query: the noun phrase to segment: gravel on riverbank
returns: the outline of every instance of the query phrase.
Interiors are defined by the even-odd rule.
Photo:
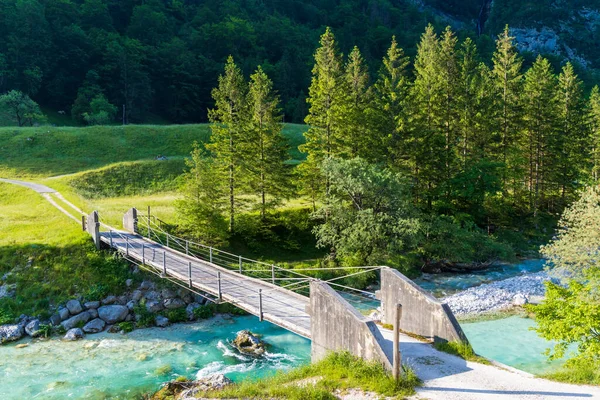
[[[545,292],[544,282],[551,279],[546,271],[536,273],[523,275],[499,281],[470,288],[466,290],[444,298],[441,300],[447,303],[456,316],[484,313],[502,310],[529,302],[532,297],[537,297],[544,296]]]

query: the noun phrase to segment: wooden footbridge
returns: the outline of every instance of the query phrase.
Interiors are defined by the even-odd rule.
[[[164,229],[165,223],[149,213],[140,214],[135,207],[126,212],[123,218],[123,229],[118,229],[101,222],[97,210],[88,215],[49,187],[28,182],[0,179],[4,182],[25,186],[38,192],[68,217],[82,223],[83,229],[89,233],[98,248],[105,247],[115,250],[132,263],[188,289],[215,302],[228,302],[258,317],[311,340],[313,360],[321,358],[331,351],[344,350],[363,358],[380,362],[397,376],[400,370],[399,329],[401,314],[403,330],[435,340],[467,340],[448,307],[435,299],[397,271],[386,267],[359,267],[344,271],[345,275],[326,280],[319,280],[307,274],[313,271],[340,270],[336,268],[287,269],[227,252],[173,235]],[[390,339],[383,329],[361,314],[335,290],[352,291],[365,295],[369,293],[342,285],[343,279],[355,275],[375,272],[380,274],[381,290],[377,293],[382,305],[382,322],[394,325],[394,337]]]

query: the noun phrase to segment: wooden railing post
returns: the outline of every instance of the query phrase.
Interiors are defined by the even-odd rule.
[[[166,237],[166,247],[169,247],[169,235],[167,232]]]
[[[86,229],[86,218],[87,220],[86,216],[83,216],[83,214],[81,218],[82,224],[82,229],[85,233]]]
[[[262,322],[263,320],[263,311],[262,294],[262,289],[259,289],[259,321]]]
[[[109,230],[109,237],[110,247],[113,248],[113,232],[112,230],[113,229]]]
[[[240,254],[239,259],[239,273],[242,274],[243,272],[242,273],[243,263],[242,257]]]
[[[189,287],[191,288],[193,287],[192,278],[192,262],[190,261],[188,261],[188,271],[189,283]]]
[[[189,255],[189,242],[187,239],[185,242],[185,247],[186,255]]]
[[[209,262],[212,263],[213,263],[213,249],[211,246],[209,249]]]
[[[129,237],[127,236],[125,236],[126,240],[126,256],[129,256]]]
[[[275,265],[271,265],[272,279],[272,283],[275,284]]]
[[[142,265],[145,265],[145,246],[142,242]]]
[[[393,330],[393,376],[396,380],[400,379],[401,375],[401,366],[402,362],[400,350],[399,334],[400,332],[400,322],[402,314],[402,304],[397,304],[394,321]]]
[[[167,275],[166,257],[166,252],[163,252],[163,274],[165,278]]]

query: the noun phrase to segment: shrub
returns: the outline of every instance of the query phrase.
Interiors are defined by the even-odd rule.
[[[146,308],[143,301],[134,308],[134,312],[136,316],[137,324],[138,327],[150,327],[154,325],[155,321],[155,316],[150,312]]]
[[[184,308],[178,308],[174,309],[168,310],[162,314],[164,316],[169,319],[170,323],[176,323],[185,322],[188,320],[187,315],[186,309]]]
[[[134,324],[131,322],[122,322],[118,324],[119,329],[125,332],[126,333],[132,332],[134,329]]]
[[[194,309],[193,314],[195,319],[207,319],[213,317],[215,313],[216,307],[213,303],[211,303]]]

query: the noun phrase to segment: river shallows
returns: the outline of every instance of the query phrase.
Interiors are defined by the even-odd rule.
[[[103,333],[87,336],[86,340],[75,342],[61,342],[57,340],[30,343],[28,347],[19,349],[14,345],[0,347],[0,400],[23,399],[49,399],[82,398],[95,399],[116,398],[120,399],[133,398],[142,393],[157,390],[160,383],[173,379],[180,375],[191,378],[217,372],[224,373],[234,381],[247,377],[257,378],[281,369],[288,369],[308,362],[310,358],[310,341],[268,323],[260,323],[256,317],[238,317],[234,319],[223,319],[219,317],[209,321],[191,324],[181,324],[166,328],[141,329],[125,335]],[[228,344],[241,329],[248,329],[260,335],[270,346],[265,357],[260,359],[241,356]]]

